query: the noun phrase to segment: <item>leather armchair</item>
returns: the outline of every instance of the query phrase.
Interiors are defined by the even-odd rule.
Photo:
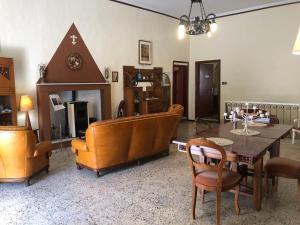
[[[27,185],[30,185],[30,180],[33,176],[42,171],[48,172],[49,166],[49,159],[53,145],[48,141],[36,144],[36,139],[34,134],[32,130],[28,130],[24,127],[4,126],[0,128],[0,182],[26,182]]]

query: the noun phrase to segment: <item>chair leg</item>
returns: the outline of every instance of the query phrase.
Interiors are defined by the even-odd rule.
[[[298,193],[299,203],[300,201],[300,179],[298,179]],[[300,208],[299,209],[300,211]]]
[[[78,164],[76,164],[78,170],[81,170],[83,168]]]
[[[29,177],[26,181],[25,179],[25,186],[28,187],[31,185]]]
[[[247,174],[243,179],[243,183],[246,187],[248,184],[248,179]]]
[[[48,175],[49,171],[49,167],[50,166],[46,167],[45,171]]]
[[[267,172],[266,170],[264,175],[265,177],[265,192],[267,196],[269,193],[269,177]]]
[[[278,190],[278,186],[279,178],[275,176],[273,177],[272,178],[272,186],[273,192],[277,192]]]
[[[205,198],[205,193],[206,193],[204,189],[202,187],[201,192],[201,202],[203,205]]]
[[[222,191],[218,190],[216,192],[217,197],[216,212],[216,224],[218,225],[222,224],[221,223],[220,219],[221,220],[220,216],[221,212],[221,192]]]
[[[97,170],[96,173],[96,177],[98,178],[102,176],[100,175],[102,175],[100,171]]]
[[[192,200],[192,217],[195,221],[195,213],[196,205],[197,193],[198,189],[196,185],[193,185],[193,189]]]
[[[238,215],[240,214],[239,199],[240,185],[239,185],[237,186],[236,186],[235,190],[235,194],[234,203],[237,216]]]

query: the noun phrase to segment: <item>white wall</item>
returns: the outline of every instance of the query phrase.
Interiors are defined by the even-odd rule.
[[[23,94],[29,94],[36,99],[36,90],[35,85],[38,78],[38,63],[48,63],[70,26],[74,22],[100,69],[104,73],[104,69],[107,65],[114,71],[119,71],[119,83],[112,83],[112,106],[114,115],[118,104],[123,97],[123,65],[131,65],[138,66],[138,40],[142,39],[153,41],[154,59],[153,65],[145,67],[162,66],[165,72],[172,74],[172,60],[188,61],[189,55],[189,40],[181,42],[177,38],[177,27],[178,21],[164,16],[115,3],[107,0],[40,0],[0,0],[1,15],[0,20],[0,56],[13,57],[15,61],[16,89],[18,97]],[[35,110],[31,115],[33,127],[37,127],[37,113]],[[19,119],[19,124],[23,124],[24,115],[20,114]]]
[[[227,81],[229,85],[221,87],[221,110],[224,111],[224,101],[229,100],[262,101],[285,102],[300,103],[300,58],[291,54],[292,49],[300,24],[300,4],[280,7],[233,16],[223,18],[217,20],[219,28],[216,34],[210,39],[205,35],[190,37],[190,82],[189,105],[189,118],[194,120],[195,112],[195,61],[199,61],[221,59],[221,81]]]

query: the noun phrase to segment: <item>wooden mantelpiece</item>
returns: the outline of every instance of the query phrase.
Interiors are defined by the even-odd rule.
[[[65,83],[55,84],[48,83],[44,84],[36,84],[37,90],[38,105],[39,123],[40,138],[43,142],[43,140],[51,140],[51,132],[50,109],[50,102],[49,95],[52,94],[61,92],[66,91],[91,90],[100,90],[101,103],[102,115],[102,120],[111,119],[111,88],[110,84],[106,83],[84,83],[76,84],[72,83],[68,84],[69,83]]]
[[[73,23],[47,66],[44,76],[40,78],[36,85],[37,91],[37,95],[40,137],[41,140],[51,140],[50,102],[49,95],[52,94],[57,94],[66,91],[93,90],[98,90],[100,91],[102,120],[111,119],[111,86],[106,81],[92,56],[84,42],[79,32]],[[72,67],[72,66],[81,65],[77,68]]]

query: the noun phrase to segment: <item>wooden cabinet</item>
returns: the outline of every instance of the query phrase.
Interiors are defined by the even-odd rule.
[[[15,85],[14,72],[13,59],[0,57],[0,126],[15,125],[17,125],[17,111],[16,100]]]
[[[166,102],[164,99],[164,86],[162,85],[163,77],[163,68],[143,69],[138,69],[132,66],[123,66],[124,84],[124,92],[125,108],[125,112],[126,116],[130,116],[167,111],[169,106],[169,100]],[[140,88],[139,84],[146,84],[141,87]],[[164,104],[168,104],[168,105],[164,106]]]
[[[127,116],[136,115],[141,115],[142,113],[143,105],[142,107],[143,97],[143,92],[142,88],[138,87],[134,87],[130,88],[129,87],[125,87],[124,92],[124,98],[126,103],[126,107],[125,112]]]
[[[142,109],[143,114],[154,113],[162,112],[163,108],[162,110],[162,103],[160,99],[158,98],[153,98],[149,99],[145,99],[142,104],[143,106],[143,111]]]

